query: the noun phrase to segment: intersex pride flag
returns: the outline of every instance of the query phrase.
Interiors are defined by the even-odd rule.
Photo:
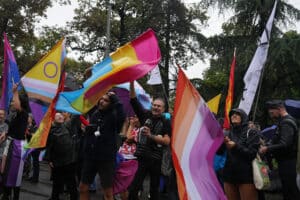
[[[64,83],[61,83],[62,73],[63,66],[66,55],[65,44],[65,39],[61,39],[34,67],[23,76],[21,80],[29,98],[29,103],[33,116],[38,127],[36,132],[31,139],[27,147],[30,148],[37,148],[44,147],[46,143],[53,118],[54,114],[54,108],[57,94],[60,90],[59,86]]]

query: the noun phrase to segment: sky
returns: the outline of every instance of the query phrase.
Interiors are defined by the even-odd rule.
[[[62,27],[65,26],[67,21],[71,21],[74,15],[74,10],[77,6],[77,4],[74,4],[74,1],[72,1],[72,5],[61,6],[57,4],[47,10],[47,18],[43,18],[38,25],[38,28],[44,25],[53,26],[58,26]],[[206,36],[210,36],[218,34],[222,32],[221,26],[223,22],[227,21],[230,17],[230,12],[220,15],[218,14],[218,10],[211,8],[208,12],[209,19],[206,26],[201,29],[201,33]],[[210,65],[208,59],[204,62],[200,61],[189,67],[186,72],[189,78],[202,78],[202,74],[205,69]],[[283,29],[284,30],[297,30],[300,34],[300,21],[295,26],[291,26]],[[288,0],[288,2],[300,10],[300,0]],[[75,58],[77,54],[74,52],[68,52],[68,56]],[[197,0],[184,0],[185,4],[197,2]]]

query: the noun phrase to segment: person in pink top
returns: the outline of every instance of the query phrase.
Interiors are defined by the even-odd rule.
[[[121,147],[120,146],[119,152],[124,158],[128,160],[132,159],[136,159],[136,156],[135,158],[134,154],[136,150],[136,143],[138,138],[138,134],[140,126],[140,124],[139,119],[135,116],[129,118],[129,126],[127,130],[126,135],[127,138]]]
[[[121,162],[119,167],[116,172],[113,189],[114,190],[114,194],[116,194],[120,193],[120,196],[122,200],[127,200],[128,198],[128,193],[127,188],[131,183],[134,177],[137,170],[138,164],[137,159],[134,155],[134,154],[136,150],[136,144],[138,140],[138,136],[140,125],[139,118],[138,120],[137,116],[134,116],[129,118],[129,124],[128,128],[126,132],[126,139],[121,147],[120,146],[119,152],[125,160],[125,161]]]

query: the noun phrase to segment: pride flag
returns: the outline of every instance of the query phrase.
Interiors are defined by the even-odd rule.
[[[232,107],[233,102],[234,90],[234,77],[236,61],[236,49],[235,49],[230,71],[229,82],[228,90],[225,104],[225,108],[223,128],[227,130],[231,129],[230,128],[230,124],[229,113]]]
[[[25,153],[25,149],[23,148],[25,144],[25,140],[9,139],[8,138],[7,142],[9,146],[8,151],[7,153],[3,154],[3,164],[2,162],[3,177],[2,184],[8,187],[20,187],[22,182],[23,169],[24,165],[24,161],[22,158]]]
[[[219,94],[217,95],[211,99],[207,102],[207,105],[211,112],[217,115],[219,109],[219,105],[221,97],[221,94]]]
[[[29,98],[29,104],[31,108],[32,113],[36,123],[39,128],[33,136],[29,144],[28,143],[28,148],[39,148],[45,146],[48,135],[53,117],[53,110],[55,105],[54,98],[57,94],[60,82],[62,75],[62,69],[66,54],[65,45],[65,39],[61,39],[52,49],[48,54],[47,54],[29,71],[23,76],[21,80]]]
[[[141,78],[156,66],[160,60],[161,56],[157,40],[153,31],[149,29],[133,41],[121,47],[114,52],[100,63],[97,64],[92,67],[92,76],[83,83],[83,88],[79,90],[68,92],[64,92],[60,94],[56,107],[56,109],[76,114],[84,113],[88,112],[109,89],[115,85],[135,80]]]
[[[182,70],[180,68],[176,90],[176,97],[175,102],[171,145],[172,149],[172,156],[177,177],[177,181],[179,196],[181,200],[222,200],[226,198],[220,185],[216,177],[213,167],[213,159],[216,151],[223,141],[223,133],[219,124],[196,89],[195,89]]]
[[[9,42],[5,33],[3,33],[4,41],[4,61],[2,77],[2,91],[0,103],[0,109],[2,109],[6,111],[7,114],[13,95],[12,88],[13,88],[13,84],[16,83],[16,84],[20,82],[20,78],[18,69],[16,61],[12,50]]]
[[[135,113],[130,103],[130,85],[127,81],[127,83],[120,84],[115,86],[112,90],[113,91],[114,91],[119,98],[128,117],[129,116],[133,116],[136,114]],[[147,94],[140,84],[136,81],[134,81],[134,86],[138,101],[139,101],[144,109],[150,109],[151,107],[151,98],[149,94]]]
[[[263,68],[267,60],[269,46],[270,44],[271,34],[273,23],[275,16],[277,8],[277,5],[278,1],[276,0],[274,4],[273,8],[268,20],[265,28],[262,34],[257,48],[250,64],[245,74],[243,79],[244,83],[243,95],[240,101],[238,108],[243,109],[246,113],[248,116],[250,112],[256,95],[258,99],[260,94],[255,95],[258,87],[261,82],[260,80],[263,70]],[[254,114],[253,118],[255,118],[255,111],[254,110]],[[281,1],[279,1],[280,5]]]

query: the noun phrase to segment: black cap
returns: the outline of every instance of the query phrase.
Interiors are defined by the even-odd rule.
[[[275,100],[271,100],[266,102],[267,109],[276,109],[282,107],[284,107],[284,101],[276,99]]]

